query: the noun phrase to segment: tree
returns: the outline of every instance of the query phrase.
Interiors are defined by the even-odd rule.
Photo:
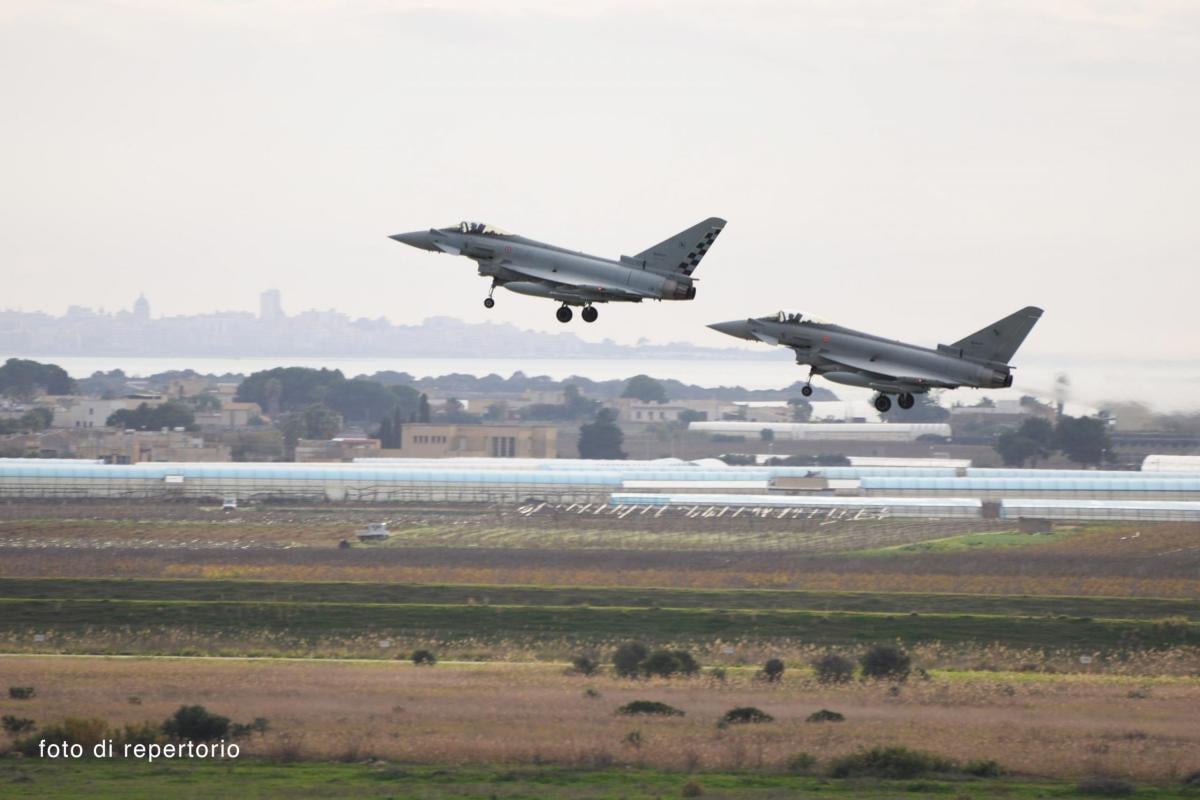
[[[911,667],[911,657],[902,649],[893,645],[874,645],[860,657],[861,670],[863,678],[892,679],[902,681],[907,678]]]
[[[61,367],[51,364],[43,364],[37,361],[9,358],[0,369],[0,393],[19,399],[30,399],[40,393],[52,395],[62,395],[75,394],[78,390],[77,384]]]
[[[210,394],[200,394],[188,399],[188,401],[196,411],[220,411],[222,407],[222,402],[217,396]]]
[[[791,408],[792,418],[794,422],[804,423],[810,421],[813,412],[813,408],[811,402],[804,398],[790,398],[787,402]]]
[[[759,436],[761,441],[767,444],[773,443],[775,438],[775,433],[773,429],[769,428],[764,428],[760,431]]]
[[[153,407],[141,402],[134,410],[124,409],[118,410],[108,417],[105,424],[110,427],[137,430],[151,430],[172,429],[180,427],[190,430],[195,430],[195,418],[193,410],[187,404],[177,401],[169,401]]]
[[[581,459],[623,459],[627,456],[621,449],[623,441],[623,433],[615,423],[616,415],[611,409],[603,408],[597,412],[595,419],[592,423],[581,426],[578,447]]]
[[[781,680],[785,670],[785,664],[781,659],[773,658],[766,661],[762,669],[762,676],[769,682],[777,682]]]
[[[639,374],[629,379],[620,397],[637,399],[647,403],[665,403],[668,399],[664,385],[657,380],[643,374]]]
[[[1023,421],[1019,429],[1002,432],[993,446],[1007,466],[1022,466],[1031,459],[1036,467],[1036,461],[1048,457],[1054,449],[1055,430],[1048,420],[1038,417],[1030,417]]]
[[[316,439],[329,439],[334,437],[341,428],[342,418],[333,410],[322,404],[310,404],[301,413],[304,426],[305,438]]]
[[[563,389],[563,403],[568,419],[583,419],[594,415],[599,407],[598,401],[583,396],[577,386],[573,384],[564,384]]]
[[[419,395],[418,407],[416,413],[416,421],[420,423],[430,423],[432,416],[431,409],[427,395],[423,393]]]
[[[648,656],[648,650],[644,644],[634,641],[622,643],[615,651],[612,660],[616,674],[620,677],[635,677],[639,674],[642,663]]]
[[[1055,445],[1071,461],[1084,465],[1102,463],[1109,455],[1112,447],[1106,424],[1102,420],[1092,417],[1074,417],[1062,416],[1059,421],[1055,431]]]

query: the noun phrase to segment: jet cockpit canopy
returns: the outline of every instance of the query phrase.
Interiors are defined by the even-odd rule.
[[[512,234],[507,231],[496,226],[483,223],[463,221],[458,225],[458,232],[465,234],[484,235],[510,236]]]
[[[798,311],[792,310],[782,310],[778,312],[773,321],[783,324],[818,323],[818,324],[827,323],[826,320],[810,315],[804,314]]]

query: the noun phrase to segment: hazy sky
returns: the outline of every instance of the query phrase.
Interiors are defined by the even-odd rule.
[[[126,308],[144,290],[156,315],[256,307],[259,290],[278,286],[289,312],[316,307],[410,323],[435,313],[560,331],[550,302],[500,292],[491,312],[480,305],[488,286],[467,261],[408,249],[385,238],[392,233],[479,218],[532,237],[604,255],[632,254],[711,214],[730,223],[700,268],[695,302],[604,307],[598,324],[569,326],[588,338],[679,340],[722,346],[730,342],[703,324],[790,308],[924,343],[954,340],[1027,303],[1048,310],[1026,352],[1072,358],[1200,356],[1200,4],[1192,2],[605,2],[61,2],[6,0],[0,4],[0,260],[5,278],[2,307],[61,311],[70,304]]]

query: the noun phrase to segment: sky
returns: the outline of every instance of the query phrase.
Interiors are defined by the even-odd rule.
[[[1023,352],[1043,360],[1199,360],[1200,236],[1200,4],[1192,2],[726,2],[311,2],[71,2],[8,0],[0,5],[0,261],[6,281],[0,307],[61,312],[70,305],[125,309],[144,291],[155,315],[256,308],[260,290],[279,288],[288,312],[320,307],[408,324],[436,314],[557,332],[553,303],[501,292],[491,311],[481,306],[488,287],[469,261],[410,249],[386,238],[393,233],[479,219],[534,238],[610,257],[635,253],[710,215],[725,217],[727,227],[699,269],[694,302],[606,306],[596,324],[570,323],[584,338],[733,344],[705,324],[793,308],[860,329],[930,345],[959,338],[1029,303],[1047,310]]]

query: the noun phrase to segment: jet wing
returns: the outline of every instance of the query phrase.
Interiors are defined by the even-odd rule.
[[[563,273],[547,268],[530,266],[524,264],[518,265],[507,261],[502,264],[504,270],[522,275],[538,281],[568,288],[580,289],[617,296],[653,299],[658,295],[614,283],[587,281],[573,281],[568,273]]]
[[[946,386],[955,386],[959,385],[957,380],[951,377],[915,367],[898,361],[854,356],[822,350],[819,357],[824,361],[831,362],[891,382],[902,384]]]

